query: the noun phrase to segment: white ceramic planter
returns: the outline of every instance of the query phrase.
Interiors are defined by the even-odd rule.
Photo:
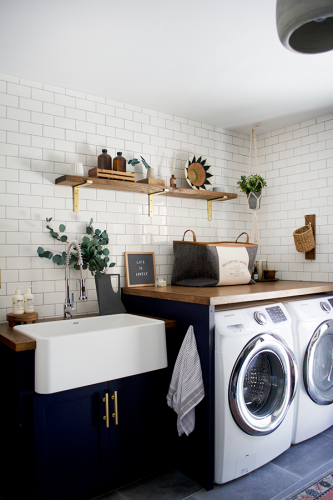
[[[147,178],[155,178],[154,168],[148,168],[147,171]]]

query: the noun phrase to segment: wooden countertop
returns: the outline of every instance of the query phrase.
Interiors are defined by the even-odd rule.
[[[292,297],[316,294],[328,292],[333,292],[333,283],[324,282],[294,281],[273,281],[271,282],[260,282],[250,285],[225,286],[219,287],[188,287],[167,285],[166,287],[126,287],[121,289],[124,294],[163,299],[198,304],[219,306],[237,304],[267,300],[273,300],[277,301]]]
[[[16,331],[11,327],[10,328],[8,322],[3,322],[5,323],[0,323],[0,342],[6,345],[11,349],[17,352],[36,349],[36,341],[23,334]],[[176,321],[172,320],[164,319],[166,329],[172,328],[176,328]],[[40,319],[36,322],[40,323],[42,322],[59,321],[63,320],[63,317],[53,317],[55,318]],[[98,314],[89,314],[87,315],[73,315],[73,319],[85,318],[90,317],[98,316]],[[157,319],[162,319],[160,318],[154,318]]]
[[[185,287],[168,285],[167,287],[130,287],[121,289],[124,294],[199,304],[216,306],[216,311],[221,308],[242,307],[253,305],[259,301],[269,302],[272,301],[279,301],[287,298],[308,296],[328,292],[333,292],[333,283],[321,282],[279,281],[274,282],[262,282],[251,285],[245,285],[218,287]],[[36,342],[28,337],[15,331],[6,323],[0,323],[0,342],[6,345],[16,352],[28,350],[32,350],[36,348]],[[166,324],[166,328],[174,328],[177,323],[171,320],[165,320]],[[61,317],[38,320],[38,322],[59,321],[64,319]],[[96,314],[81,316],[73,316],[73,320],[82,317],[96,316]]]
[[[9,326],[8,321],[4,323],[0,323],[0,341],[11,349],[17,352],[36,349],[36,341],[20,333],[15,331]]]

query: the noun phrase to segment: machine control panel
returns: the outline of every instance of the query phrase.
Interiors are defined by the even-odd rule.
[[[283,311],[280,306],[276,306],[272,307],[266,308],[266,310],[270,317],[274,324],[275,323],[279,323],[285,321],[287,321],[287,319]]]
[[[328,299],[328,301],[333,308],[333,299],[331,298],[332,299]]]
[[[327,313],[329,313],[331,309],[330,305],[326,302],[322,301],[321,303],[320,301],[320,306],[323,311]]]
[[[266,318],[265,314],[259,311],[255,311],[253,317],[254,315],[254,318],[259,325],[265,325],[267,321]]]

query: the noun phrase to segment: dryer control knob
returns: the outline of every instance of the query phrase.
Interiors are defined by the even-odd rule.
[[[320,306],[323,311],[327,313],[329,313],[331,309],[330,305],[326,302],[320,302]]]
[[[265,325],[267,321],[266,320],[266,315],[259,311],[255,311],[257,312],[254,312],[254,318],[258,324],[263,325]]]

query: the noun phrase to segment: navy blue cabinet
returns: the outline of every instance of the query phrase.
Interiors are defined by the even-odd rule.
[[[166,400],[170,379],[168,369],[163,369],[117,380],[110,382],[110,396],[117,390],[118,410],[118,425],[115,425],[114,419],[110,417],[110,433],[111,467],[113,478],[119,483],[125,484],[130,480],[135,480],[171,464],[172,450],[172,441],[175,437],[172,413],[167,405]],[[111,399],[111,415],[114,410],[114,403]]]
[[[188,436],[184,435],[178,438],[176,427],[176,414],[170,409],[170,418],[174,418],[170,425],[173,433],[173,453],[174,467],[208,490],[213,489],[214,469],[214,371],[215,367],[214,362],[214,306],[189,303],[185,302],[133,295],[122,293],[122,299],[127,311],[136,314],[143,314],[175,320],[178,328],[166,331],[167,337],[168,361],[170,369],[172,370],[180,348],[189,326],[193,324],[201,364],[205,393],[205,397],[195,409],[196,422],[194,432]]]
[[[6,499],[16,500],[23,498],[27,500],[35,500],[35,474],[33,418],[34,372],[34,350],[15,352],[0,342],[0,389],[2,398],[0,416],[0,447],[3,458],[1,472],[1,493],[4,493]]]
[[[45,500],[90,499],[154,472],[171,464],[174,446],[175,430],[174,414],[166,404],[166,396],[170,380],[170,368],[155,371],[53,394],[43,395],[34,393],[34,351],[16,352],[0,343],[0,383],[3,405],[0,415],[0,441],[2,453],[5,458],[2,470],[1,487],[6,499]],[[117,394],[118,412],[118,421],[116,426],[115,409],[115,393]],[[106,398],[109,406],[109,428],[106,424]]]
[[[168,414],[166,402],[166,369],[49,395],[35,395],[33,399],[36,464],[37,499],[57,500],[70,498],[86,493],[88,499],[97,491],[106,491],[149,474],[168,464],[168,449],[169,443],[166,421]]]
[[[108,390],[108,382],[54,394],[42,395],[35,395],[33,400],[35,443],[37,499],[57,499],[70,497],[108,483],[110,471],[110,457],[109,434],[103,420],[103,399]]]

